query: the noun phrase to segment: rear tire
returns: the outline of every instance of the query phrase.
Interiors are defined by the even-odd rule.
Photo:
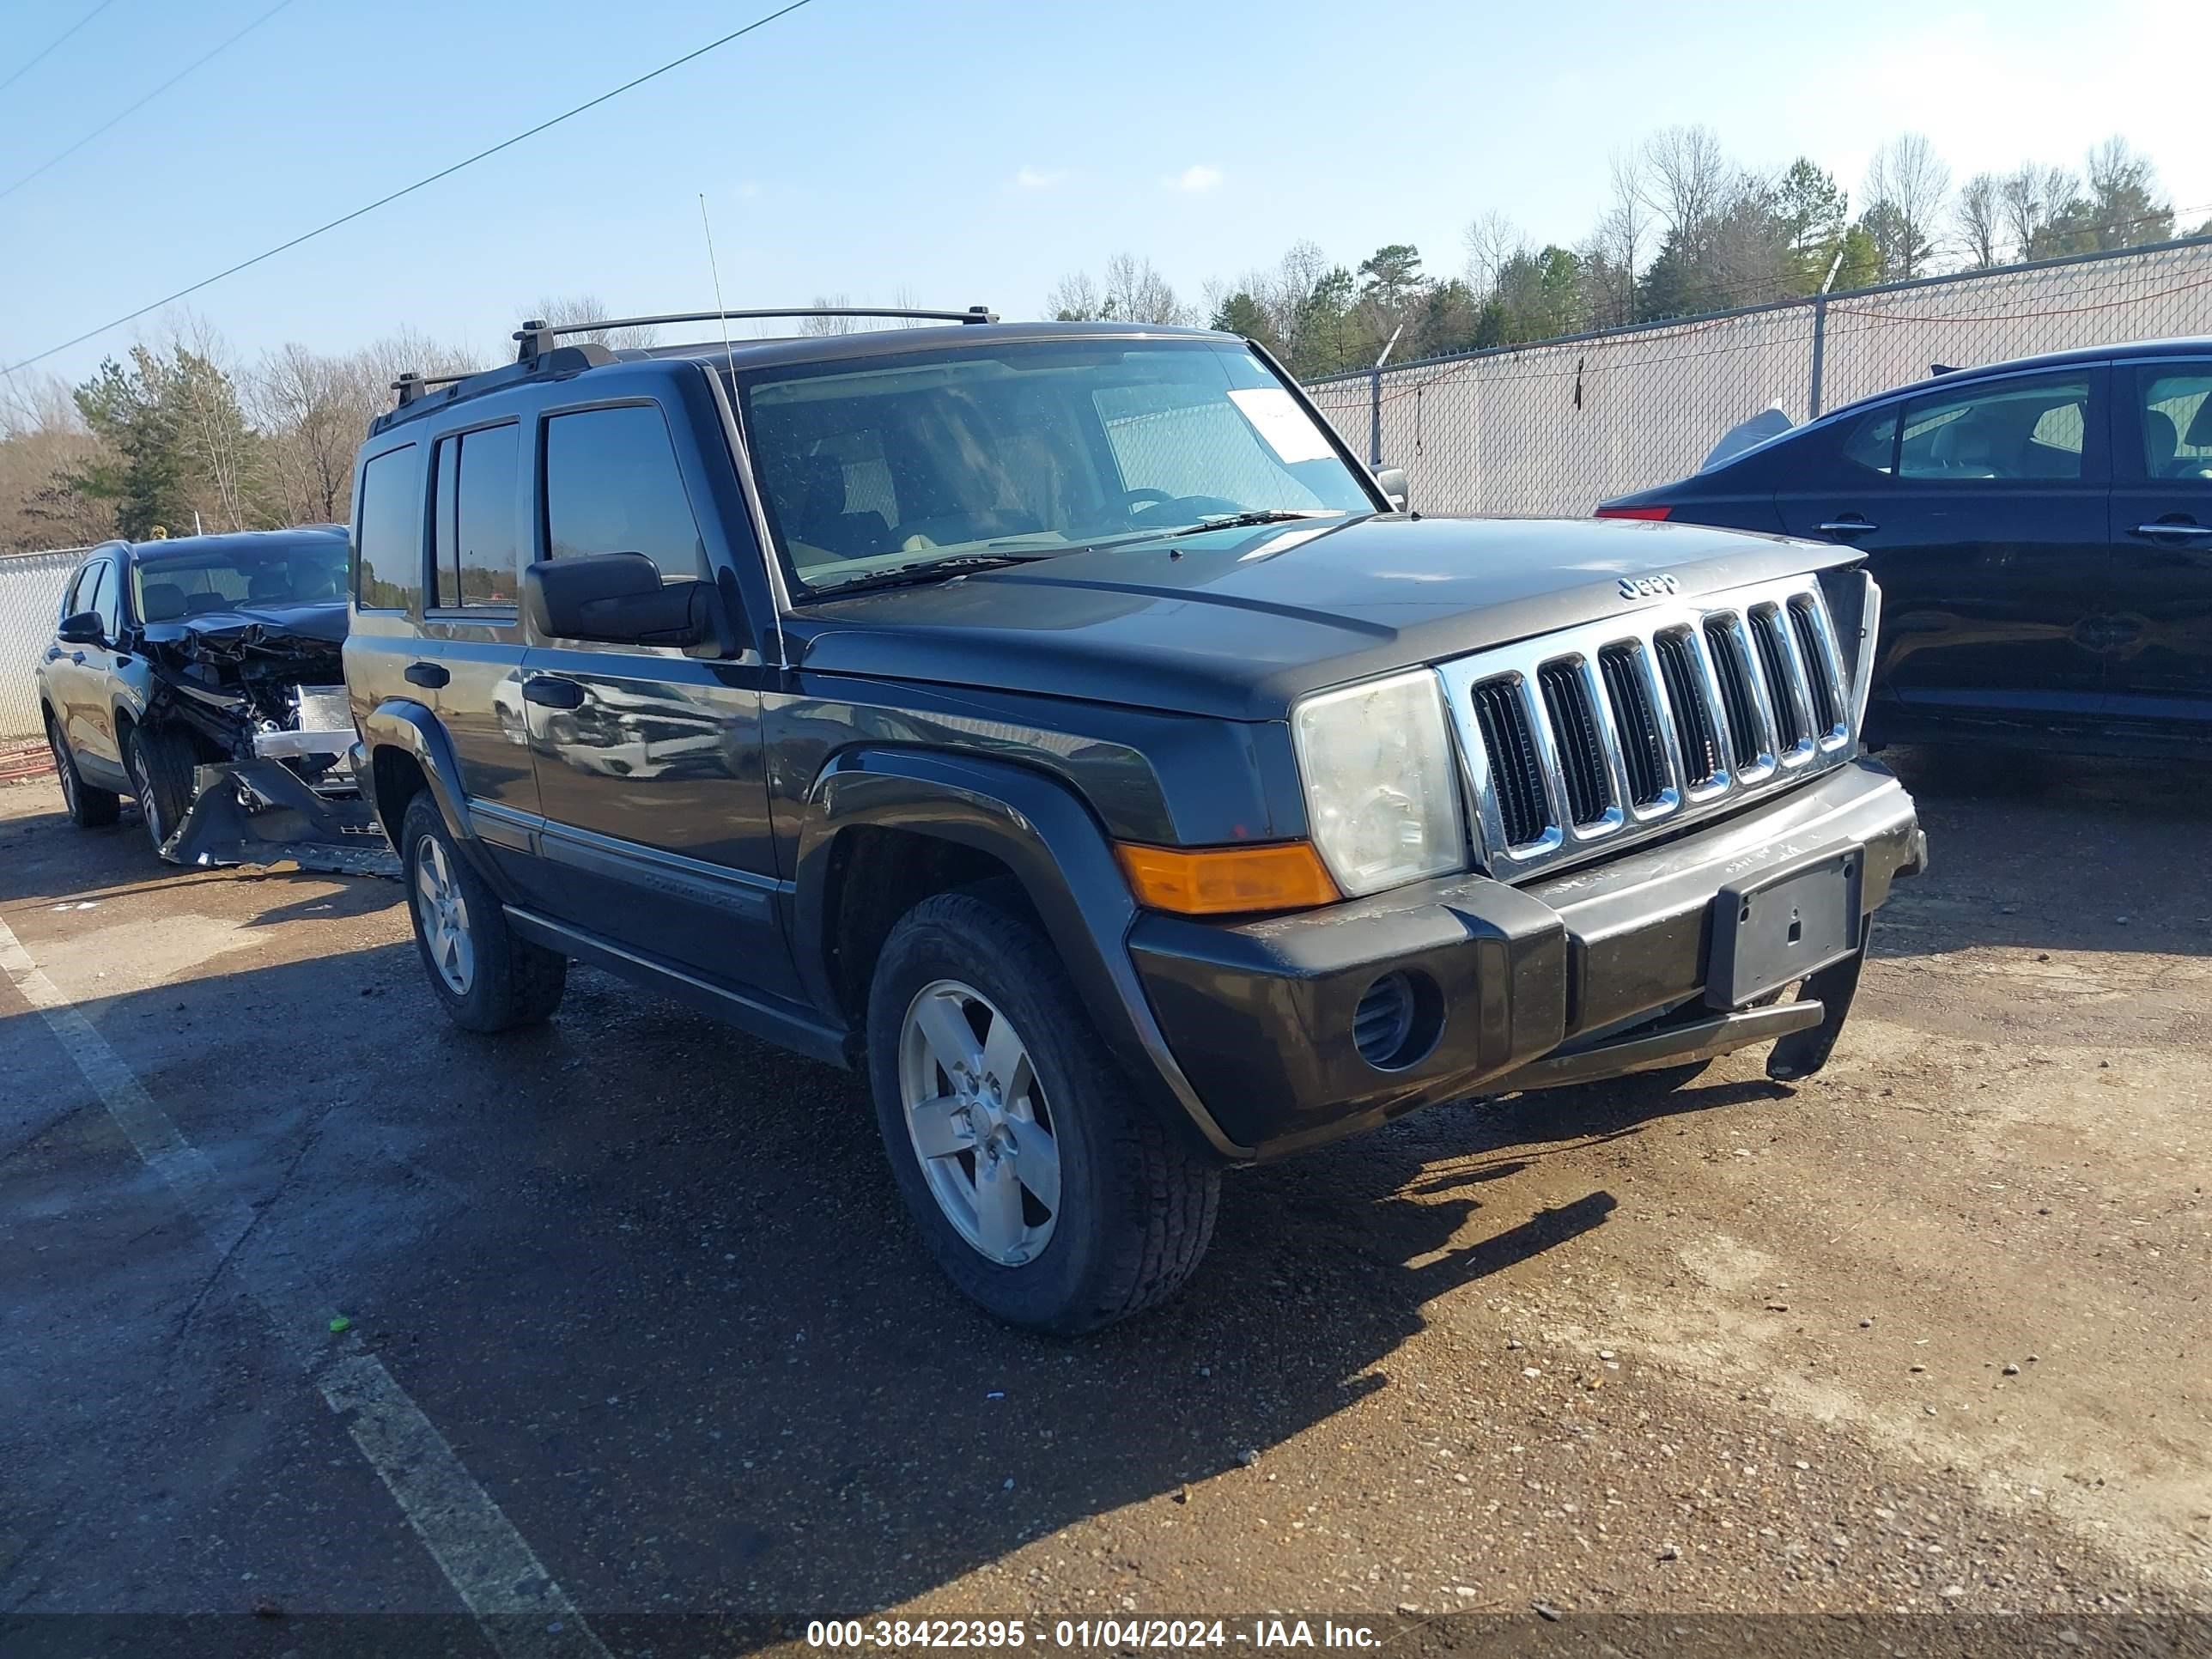
[[[157,728],[132,727],[126,733],[121,748],[143,821],[155,853],[160,854],[189,811],[194,798],[197,752],[183,735]]]
[[[871,1086],[891,1171],[929,1252],[960,1291],[1006,1323],[1063,1335],[1091,1331],[1166,1300],[1189,1278],[1207,1249],[1218,1210],[1221,1169],[1187,1130],[1152,1107],[1105,1046],[1048,939],[1033,922],[972,891],[927,898],[896,925],[878,958],[867,1014]]]
[[[102,828],[114,825],[119,816],[120,795],[86,782],[78,769],[72,752],[51,714],[44,719],[46,733],[54,760],[70,821],[80,829]]]
[[[433,993],[454,1024],[471,1031],[493,1033],[545,1021],[555,1012],[563,995],[568,959],[514,933],[499,901],[453,841],[434,797],[426,789],[414,795],[404,817],[399,845],[415,936]]]

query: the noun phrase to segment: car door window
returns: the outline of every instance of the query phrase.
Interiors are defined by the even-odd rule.
[[[550,416],[544,426],[544,494],[549,554],[555,558],[614,552],[640,552],[654,562],[665,582],[697,579],[705,574],[704,550],[665,421],[657,405],[635,404],[578,411]]]
[[[2180,370],[2146,369],[2136,380],[2142,397],[2141,410],[2145,476],[2154,481],[2212,481],[2212,362]]]
[[[1843,448],[1844,459],[1854,468],[1887,476],[1894,474],[1896,463],[1898,426],[1898,411],[1893,409],[1871,412],[1860,421],[1848,436]]]
[[[100,621],[100,635],[103,641],[112,643],[120,637],[120,594],[113,562],[110,559],[97,565],[94,587],[84,598],[82,608],[97,612]]]
[[[89,607],[82,601],[90,596],[96,580],[99,564],[88,563],[78,569],[72,577],[65,591],[59,615],[63,619],[78,614]]]
[[[1923,481],[2047,483],[2081,479],[2090,388],[2087,375],[2012,380],[1917,398],[1904,410],[1896,477]]]
[[[434,453],[436,604],[446,608],[512,608],[516,603],[518,536],[514,506],[520,428],[510,423],[441,440]]]

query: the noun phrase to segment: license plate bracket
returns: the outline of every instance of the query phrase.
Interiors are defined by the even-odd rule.
[[[1851,954],[1860,946],[1863,923],[1863,848],[1853,846],[1813,855],[1722,887],[1713,901],[1705,1002],[1717,1008],[1736,1009]]]

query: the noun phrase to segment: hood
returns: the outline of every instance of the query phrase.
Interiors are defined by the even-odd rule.
[[[142,631],[149,641],[168,641],[196,638],[213,644],[233,639],[272,643],[291,640],[328,645],[342,645],[348,630],[347,604],[343,600],[311,604],[241,604],[229,610],[204,612],[185,617],[146,624]]]
[[[340,652],[349,628],[346,603],[248,605],[144,625],[141,631],[149,654],[173,666],[194,663],[216,671],[226,685],[236,678],[252,679],[264,673],[331,683],[342,678]]]
[[[1624,598],[1622,578],[1670,574],[1685,598],[1857,559],[1850,549],[1771,536],[1652,521],[1409,519],[1392,515],[1219,532],[1078,553],[939,583],[806,605],[793,617],[792,637],[805,669],[1067,696],[1233,719],[1278,719],[1304,693],[1663,603]]]

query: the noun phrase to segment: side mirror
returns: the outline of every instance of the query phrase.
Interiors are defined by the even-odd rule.
[[[75,645],[100,644],[103,637],[103,622],[97,611],[83,611],[69,616],[61,621],[57,630],[57,636],[62,642]]]
[[[665,583],[656,565],[641,552],[616,552],[533,562],[522,572],[523,609],[535,631],[544,637],[621,644],[690,647],[719,636],[719,602],[714,585],[701,580]]]
[[[1409,485],[1407,472],[1398,466],[1378,469],[1375,475],[1376,483],[1395,511],[1401,513],[1407,511],[1409,499]]]

